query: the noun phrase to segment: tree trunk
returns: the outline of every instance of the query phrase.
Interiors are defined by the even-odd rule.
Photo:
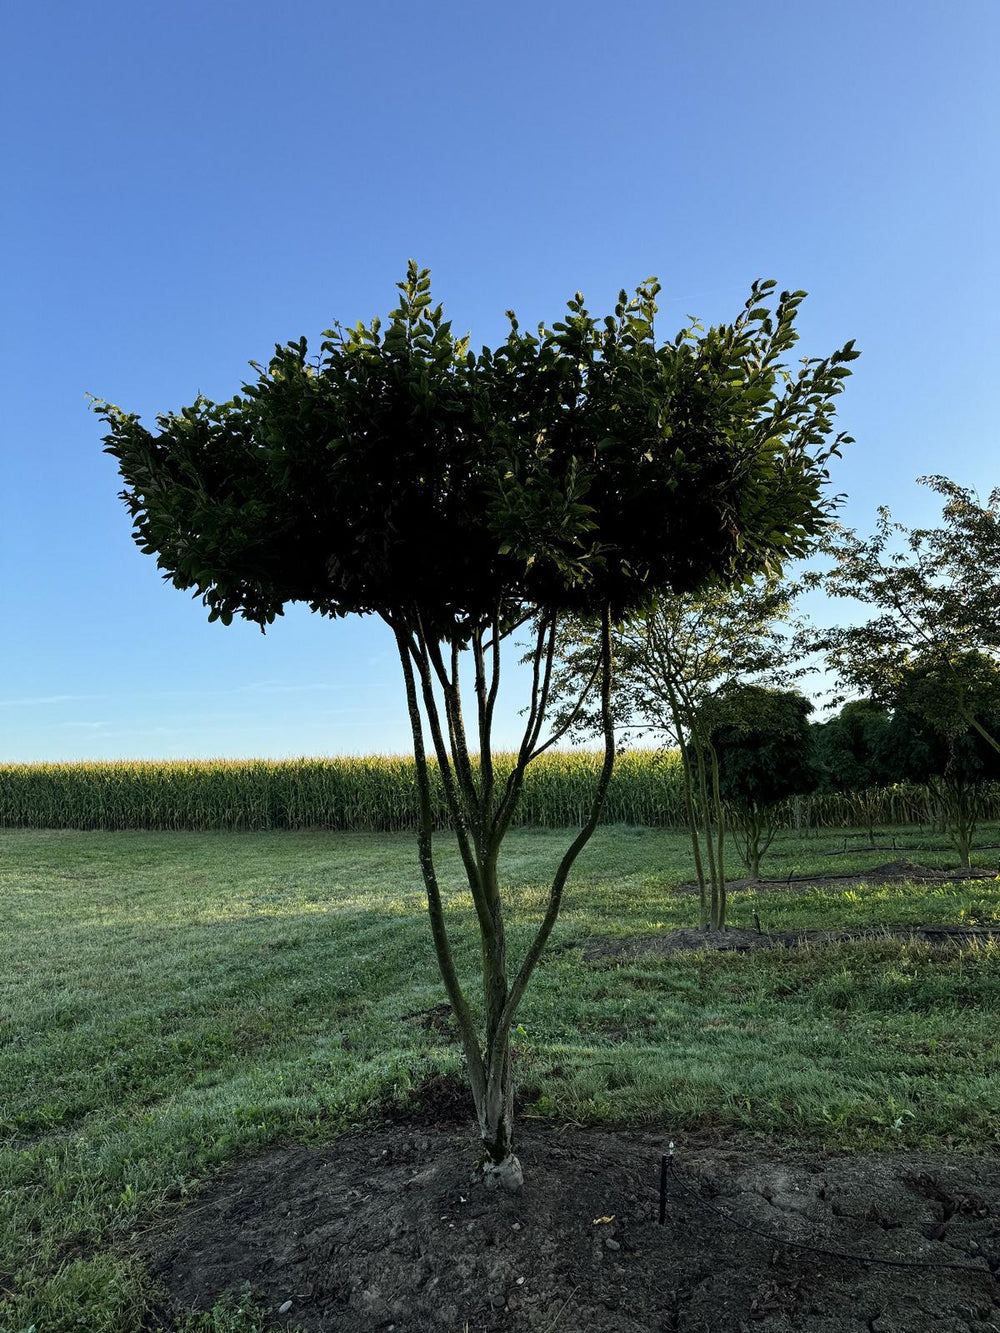
[[[486,1058],[487,1080],[484,1095],[477,1100],[476,1109],[483,1147],[483,1154],[474,1172],[474,1178],[481,1177],[487,1187],[518,1191],[523,1182],[520,1164],[513,1150],[514,1112],[512,1067],[509,1024],[504,1025],[504,1014],[509,998],[505,932],[496,867],[496,847],[482,870],[482,880],[493,903],[494,937],[492,943],[483,942],[484,995],[486,1019]]]
[[[968,868],[971,863],[971,851],[977,823],[977,803],[975,790],[959,781],[949,782],[945,780],[940,789],[941,807],[944,813],[945,826],[954,847],[959,856],[960,868]]]
[[[716,929],[723,930],[727,929],[727,902],[728,898],[725,865],[725,809],[721,798],[719,769],[717,752],[709,740],[708,747],[711,761],[712,797],[717,823],[717,840],[716,871],[718,879],[718,920],[714,923]]]
[[[690,749],[685,736],[684,725],[680,703],[668,677],[667,686],[672,721],[681,757],[685,811],[691,842],[699,893],[699,924],[701,929],[707,928],[709,921],[709,907],[707,898],[705,872],[701,854],[699,833],[694,792],[694,779]]]
[[[491,1078],[481,1105],[477,1105],[477,1115],[483,1147],[482,1156],[473,1174],[473,1179],[481,1179],[488,1188],[499,1188],[512,1192],[520,1190],[523,1184],[523,1174],[519,1160],[513,1151],[513,1086],[509,1031],[499,1038],[500,1045],[494,1047],[497,1070],[496,1078]]]
[[[965,792],[959,792],[956,801],[956,846],[960,859],[960,867],[964,869],[970,866],[971,851],[975,828],[975,819],[971,809],[972,802],[968,799]]]
[[[712,809],[705,769],[706,762],[702,741],[698,737],[695,746],[700,813],[702,818],[707,856],[710,886],[709,925],[711,929],[717,929],[720,909],[719,896],[719,878],[717,869],[713,834]]]

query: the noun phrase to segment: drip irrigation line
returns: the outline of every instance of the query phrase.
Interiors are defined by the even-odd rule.
[[[966,1272],[1000,1282],[1000,1267],[983,1266],[937,1261],[912,1261],[862,1256],[843,1251],[823,1248],[804,1242],[793,1241],[737,1219],[724,1210],[713,1205],[696,1193],[681,1177],[674,1163],[672,1144],[669,1156],[665,1154],[661,1159],[660,1219],[662,1225],[665,1219],[666,1184],[671,1176],[679,1188],[692,1198],[696,1204],[720,1218],[734,1229],[752,1233],[775,1244],[830,1258],[838,1259],[866,1266],[873,1265],[909,1270],[944,1270]]]

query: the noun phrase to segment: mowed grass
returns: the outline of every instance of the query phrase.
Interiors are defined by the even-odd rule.
[[[412,834],[0,833],[0,1292],[0,1328],[134,1330],[153,1297],[140,1266],[128,1258],[130,1240],[169,1199],[182,1199],[214,1168],[283,1137],[328,1138],[398,1105],[432,1073],[461,1073],[460,1052],[446,1026],[423,1021],[444,998],[430,944]],[[895,938],[747,955],[691,954],[586,963],[581,948],[591,936],[646,934],[697,923],[697,899],[676,887],[690,877],[690,850],[681,834],[622,827],[601,829],[579,861],[556,932],[520,1014],[516,1063],[530,1113],[577,1120],[658,1124],[675,1137],[687,1128],[711,1126],[867,1148],[930,1145],[987,1151],[1000,1144],[1000,949],[984,943],[939,949]],[[934,887],[923,884],[732,893],[731,923],[776,929],[934,922],[1000,922],[1000,880]],[[945,840],[894,829],[898,847],[830,857],[843,835],[781,836],[766,867],[769,874],[844,873],[905,854],[928,865],[951,863]],[[564,831],[515,831],[502,866],[510,904],[512,954],[523,948],[542,909],[548,877],[570,836]],[[439,838],[449,920],[462,970],[472,985],[477,957],[471,903],[448,837]],[[229,1311],[203,1327],[255,1329],[257,1316]],[[973,859],[996,868],[995,849]],[[1000,841],[993,827],[980,833],[983,844]]]

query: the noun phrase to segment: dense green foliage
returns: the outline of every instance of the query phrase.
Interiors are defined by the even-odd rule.
[[[0,765],[0,827],[129,830],[214,830],[249,831],[326,829],[362,832],[413,831],[417,823],[414,764],[411,757],[373,756],[336,759],[112,762]],[[619,755],[603,814],[603,823],[678,828],[685,826],[685,810],[678,755],[634,749]],[[838,828],[863,823],[898,825],[935,822],[935,801],[926,786],[903,782],[850,793],[828,791],[782,806],[781,826]],[[579,750],[544,754],[529,768],[516,822],[518,826],[564,828],[582,822],[600,761],[596,751]],[[1000,818],[1000,787],[990,783],[982,791],[985,818]],[[444,827],[448,815],[433,764],[436,822]],[[511,757],[498,755],[497,770],[505,774]]]
[[[650,278],[603,319],[592,318],[578,293],[553,327],[523,332],[511,311],[509,337],[497,348],[472,352],[432,300],[429,273],[411,262],[388,321],[326,331],[318,357],[310,357],[305,338],[281,347],[232,400],[218,405],[200,397],[188,408],[158,417],[155,433],[111,403],[95,404],[109,428],[104,443],[120,468],[137,541],[178,588],[193,589],[225,623],[238,615],[266,625],[296,600],[330,616],[374,612],[451,642],[456,628],[519,618],[522,604],[557,611],[638,608],[662,590],[692,591],[714,578],[739,579],[807,551],[829,516],[827,461],[849,437],[831,439],[834,402],[857,354],[850,343],[826,359],[808,358],[793,373],[784,360],[799,338],[794,322],[804,291],[774,293],[774,281],[754,284],[744,308],[730,325],[684,328],[672,339],[661,339],[654,326],[658,283]]]
[[[705,711],[703,723],[718,757],[720,789],[723,800],[734,805],[771,806],[789,797],[806,793],[817,787],[818,775],[814,759],[813,739],[808,721],[813,706],[797,691],[782,691],[744,684],[715,697]]]
[[[429,1074],[460,1072],[461,1051],[452,1029],[424,1021],[444,996],[427,938],[422,886],[410,836],[6,833],[2,835],[0,1010],[7,1039],[0,1051],[0,1247],[3,1296],[14,1300],[0,1327],[49,1333],[133,1333],[149,1290],[128,1253],[132,1235],[148,1227],[167,1197],[185,1197],[216,1167],[286,1138],[328,1138],[402,1099]],[[640,935],[697,923],[697,897],[674,887],[691,876],[685,835],[615,828],[598,832],[582,857],[551,949],[525,999],[514,1056],[524,1094],[538,1114],[585,1122],[666,1123],[671,1129],[739,1128],[850,1147],[936,1145],[949,1134],[957,1148],[995,1149],[1000,1121],[999,972],[996,948],[934,949],[896,939],[755,954],[684,954],[586,962],[580,949],[595,935]],[[766,929],[1000,920],[1000,881],[945,885],[904,884],[782,893],[733,892],[731,924],[751,927],[755,911]],[[550,870],[565,841],[561,834],[524,830],[507,839],[503,874],[510,887],[512,947],[523,947],[543,910]],[[463,978],[478,966],[471,901],[457,853],[440,866]],[[772,852],[784,872],[829,871],[831,838],[808,843],[780,834]],[[949,854],[939,837],[917,859],[940,864]],[[838,871],[872,862],[838,857]]]
[[[888,731],[889,766],[906,779],[919,781],[940,780],[973,786],[1000,777],[1000,755],[991,737],[1000,733],[1000,662],[976,649],[948,656],[928,652],[910,662],[902,671],[892,699],[893,716]]]
[[[890,716],[886,707],[872,700],[861,699],[845,703],[837,715],[824,722],[813,724],[814,745],[821,789],[829,791],[856,792],[890,783],[896,775],[891,771],[888,738]]]
[[[742,684],[714,696],[702,710],[701,724],[717,763],[719,792],[730,822],[737,831],[743,860],[751,875],[759,876],[761,856],[772,840],[780,818],[780,804],[790,797],[805,795],[818,787],[819,773],[815,758],[813,733],[808,720],[813,705],[796,691],[769,689],[758,685]]]

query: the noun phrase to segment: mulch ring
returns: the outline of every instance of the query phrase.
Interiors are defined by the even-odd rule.
[[[944,884],[983,880],[998,880],[998,871],[977,867],[949,870],[924,866],[901,858],[861,872],[856,871],[840,874],[820,874],[793,876],[777,879],[757,879],[749,878],[727,879],[727,886],[730,891],[749,890],[760,892],[799,890],[827,887],[850,889],[864,886],[913,881]],[[687,894],[699,894],[699,885],[690,882],[679,885],[676,891]]]
[[[822,929],[818,928],[771,931],[728,928],[723,931],[694,928],[668,929],[659,934],[618,937],[592,936],[582,947],[583,959],[588,962],[610,959],[628,959],[697,951],[738,953],[813,945],[827,945],[839,942],[893,938],[926,942],[936,946],[958,945],[976,942],[1000,941],[1000,927],[935,924],[921,925],[906,924],[871,927]]]
[[[434,1127],[412,1120],[352,1134],[325,1145],[274,1149],[220,1173],[144,1240],[144,1258],[171,1295],[170,1320],[185,1310],[209,1308],[223,1291],[248,1283],[277,1326],[316,1333],[481,1333],[499,1329],[562,1333],[593,1329],[627,1333],[775,1333],[807,1328],[812,1333],[983,1333],[1000,1327],[1000,1253],[1000,1161],[945,1154],[867,1155],[782,1149],[757,1140],[677,1134],[676,1166],[667,1173],[665,1226],[658,1225],[660,1163],[667,1136],[526,1122],[518,1144],[527,1184],[520,1196],[493,1195],[469,1182],[475,1144],[466,1124]],[[857,1263],[842,1255],[890,1261],[910,1267]]]

